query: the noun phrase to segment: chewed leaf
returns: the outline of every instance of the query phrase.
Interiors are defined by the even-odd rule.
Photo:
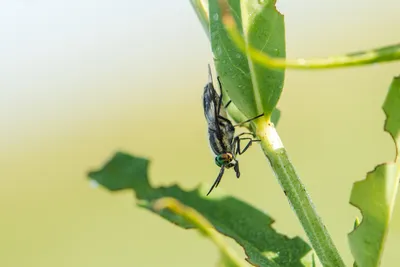
[[[398,188],[400,173],[400,165],[398,152],[400,145],[400,77],[396,77],[393,81],[390,87],[387,97],[383,106],[386,116],[385,130],[390,133],[395,143],[396,149],[396,158],[394,162],[379,165],[373,171],[368,174],[366,179],[355,183],[351,192],[350,203],[360,209],[363,217],[360,224],[355,224],[355,229],[348,235],[350,247],[357,266],[374,267],[379,266],[388,229]]]
[[[274,56],[285,57],[285,37],[283,16],[275,9],[275,1],[269,0],[262,1],[256,0],[243,1],[237,0],[228,0],[224,1],[214,0],[209,0],[210,35],[215,64],[217,71],[221,78],[223,87],[231,100],[237,107],[248,119],[264,113],[269,119],[280,97],[282,91],[284,78],[284,70],[272,70],[253,62],[249,56],[236,46],[226,30],[223,23],[223,17],[228,13],[236,23],[240,26],[246,41],[266,53],[272,53]]]
[[[397,191],[398,177],[398,164],[391,163],[378,166],[374,171],[368,174],[366,180],[355,183],[352,192],[350,202],[361,210],[363,218],[361,223],[349,236],[350,247],[356,262],[358,266],[375,267],[379,265],[385,239],[387,232],[393,206],[393,202]]]
[[[294,266],[303,266],[301,260],[310,250],[310,246],[298,237],[290,238],[276,232],[272,227],[273,219],[263,212],[238,199],[215,192],[212,196],[206,196],[208,186],[190,191],[186,191],[175,185],[168,187],[153,187],[148,181],[148,160],[132,156],[126,153],[118,152],[99,170],[88,172],[89,179],[95,180],[101,185],[111,190],[131,189],[135,192],[138,205],[151,211],[161,216],[167,220],[183,228],[196,228],[193,224],[176,214],[166,210],[155,210],[152,203],[164,197],[172,197],[186,206],[193,208],[209,221],[218,232],[232,238],[243,247],[250,263],[259,266]]]
[[[395,143],[396,147],[396,160],[399,161],[400,143],[400,76],[394,78],[391,85],[383,107],[383,109],[387,117],[385,124],[385,130],[390,133]]]

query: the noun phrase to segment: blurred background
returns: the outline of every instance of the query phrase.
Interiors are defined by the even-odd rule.
[[[207,80],[207,66],[212,60],[209,42],[188,0],[182,1],[77,0],[61,1],[38,0],[34,1],[8,0],[0,2],[0,184],[0,266],[9,267],[38,266],[42,267],[175,266],[214,266],[218,256],[216,247],[193,231],[185,231],[136,206],[132,192],[112,194],[101,188],[93,189],[85,176],[87,171],[101,166],[115,151],[120,150],[151,159],[150,178],[155,186],[178,183],[186,189],[191,189],[202,183],[212,184],[219,170],[208,147],[201,98],[203,87]],[[282,114],[278,129],[282,139],[319,212],[348,264],[352,262],[346,235],[352,228],[355,217],[360,213],[348,203],[353,182],[361,179],[379,163],[393,159],[395,150],[389,135],[383,131],[384,115],[381,107],[393,75],[400,75],[400,63],[336,70],[308,71],[287,71],[284,91],[279,104]],[[346,0],[328,1],[307,0],[299,1],[280,0],[279,5],[286,18],[287,56],[291,58],[334,55],[396,43],[400,29],[400,1]],[[274,228],[290,236],[306,237],[258,146],[254,146],[241,157],[241,177],[238,181],[232,172],[227,172],[219,189],[245,200],[266,212],[276,220]],[[400,239],[400,199],[395,209],[382,266],[397,266],[400,258],[397,247]]]

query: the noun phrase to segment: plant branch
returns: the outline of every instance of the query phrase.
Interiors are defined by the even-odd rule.
[[[305,188],[295,170],[281,141],[277,132],[272,123],[268,122],[265,118],[261,118],[256,121],[256,132],[258,137],[261,141],[262,148],[269,161],[274,172],[292,208],[296,214],[323,266],[330,267],[340,267],[345,266],[326,228],[321,219],[318,215],[312,202]]]
[[[400,60],[400,44],[396,44],[366,51],[357,52],[345,55],[332,56],[325,58],[321,58],[307,59],[301,58],[293,60],[269,56],[269,55],[255,48],[251,44],[247,44],[241,35],[237,25],[228,7],[222,9],[223,24],[229,35],[237,47],[244,53],[248,53],[253,61],[268,68],[274,68],[283,69],[287,68],[298,69],[326,69],[365,65]],[[223,4],[227,5],[226,0],[220,0],[222,5]]]

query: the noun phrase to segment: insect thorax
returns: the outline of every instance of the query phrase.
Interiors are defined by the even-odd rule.
[[[209,143],[211,148],[215,155],[218,155],[230,152],[232,152],[233,133],[224,131],[222,130],[218,131],[218,132],[210,128],[209,129]]]

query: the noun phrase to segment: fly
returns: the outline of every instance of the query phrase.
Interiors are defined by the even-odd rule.
[[[221,93],[218,95],[213,85],[211,70],[210,65],[208,65],[209,74],[209,78],[208,82],[204,88],[203,99],[203,107],[208,126],[208,133],[210,146],[215,155],[215,164],[220,167],[220,171],[214,183],[207,194],[208,196],[213,189],[219,185],[225,170],[233,167],[237,178],[240,178],[239,163],[236,157],[238,153],[240,156],[250,147],[253,142],[259,142],[260,140],[254,139],[254,134],[247,132],[234,136],[235,132],[235,127],[251,121],[264,115],[264,114],[259,115],[238,125],[233,126],[230,120],[227,118],[226,109],[232,101],[229,101],[224,107],[222,101],[222,86],[219,77],[217,77]],[[244,140],[249,140],[245,147],[241,151],[240,142]],[[252,137],[242,137],[249,134]]]

